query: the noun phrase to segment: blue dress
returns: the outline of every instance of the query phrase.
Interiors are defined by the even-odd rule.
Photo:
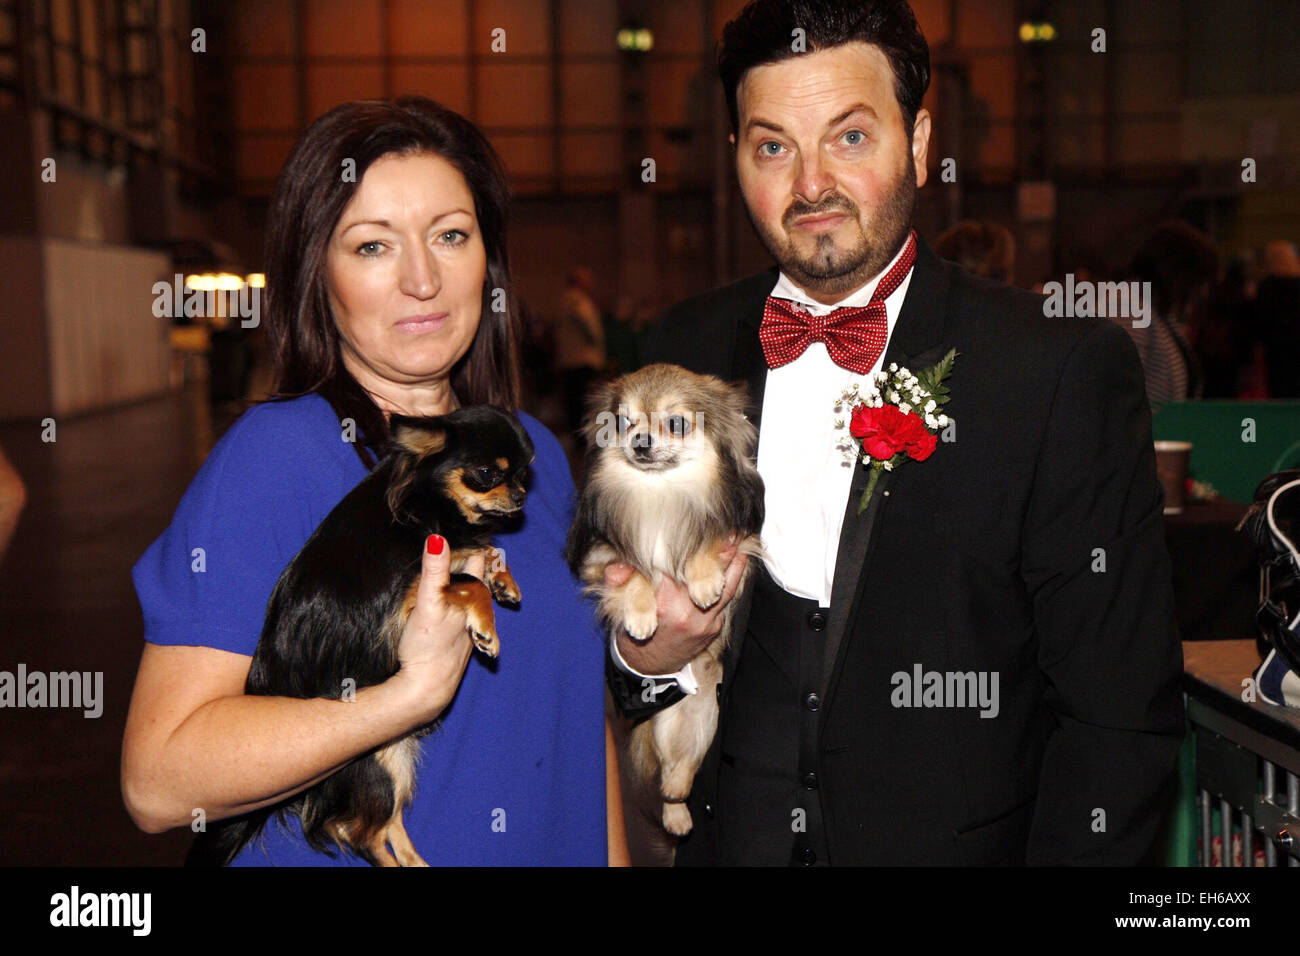
[[[535,417],[519,415],[537,450],[523,524],[496,539],[524,596],[519,610],[495,609],[502,650],[495,671],[474,654],[456,697],[435,732],[423,738],[415,799],[403,818],[415,847],[430,865],[606,865],[606,829],[603,640],[591,610],[561,556],[576,497],[568,465],[558,441]],[[146,641],[160,645],[206,646],[251,656],[256,648],[270,594],[278,577],[330,510],[367,474],[326,399],[312,394],[284,402],[258,405],[244,413],[212,451],[182,499],[171,524],[134,566],[133,578],[143,611]],[[296,817],[285,827],[269,822],[260,841],[242,850],[234,865],[367,865],[351,854],[318,854],[303,841]]]

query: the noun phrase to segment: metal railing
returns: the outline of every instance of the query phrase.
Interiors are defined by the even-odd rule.
[[[1235,842],[1240,841],[1241,866],[1255,866],[1257,842],[1262,846],[1264,866],[1300,866],[1300,751],[1294,744],[1300,733],[1300,717],[1281,708],[1235,702],[1221,691],[1191,681],[1187,698],[1187,715],[1195,741],[1196,781],[1199,812],[1200,865],[1238,866]],[[1217,835],[1222,850],[1215,862],[1214,841]],[[1214,824],[1217,801],[1218,827]]]

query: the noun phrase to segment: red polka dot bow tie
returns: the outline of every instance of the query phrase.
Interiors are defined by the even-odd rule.
[[[759,332],[765,358],[769,368],[778,368],[797,359],[814,340],[823,342],[831,359],[841,367],[863,375],[869,373],[885,348],[888,331],[885,301],[898,287],[913,266],[916,256],[916,233],[912,231],[902,254],[878,284],[869,303],[864,306],[838,308],[823,316],[813,315],[797,303],[773,297],[767,299]]]

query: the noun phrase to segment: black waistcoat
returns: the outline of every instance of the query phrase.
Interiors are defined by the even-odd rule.
[[[822,812],[819,797],[820,770],[816,748],[819,712],[823,695],[822,679],[827,611],[815,601],[791,595],[776,584],[760,561],[750,586],[755,589],[745,637],[731,687],[726,721],[722,725],[716,825],[718,862],[723,865],[818,865],[827,860]]]

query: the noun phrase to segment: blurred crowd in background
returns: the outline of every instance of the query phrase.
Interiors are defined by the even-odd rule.
[[[1247,249],[1222,257],[1209,236],[1181,219],[1158,223],[1125,267],[1110,270],[1092,263],[1070,269],[1075,283],[1150,282],[1150,324],[1139,328],[1127,317],[1115,317],[1132,335],[1142,361],[1153,413],[1170,401],[1300,399],[1300,257],[1295,243],[1284,239],[1271,240],[1261,249]],[[550,411],[548,417],[563,429],[577,428],[582,416],[584,396],[593,383],[639,367],[642,341],[659,316],[625,297],[609,303],[597,294],[598,282],[588,267],[578,266],[569,271],[564,298],[550,310],[526,309],[525,367],[531,407]],[[995,222],[967,220],[946,231],[935,240],[935,252],[977,276],[1006,284],[1015,273],[1016,242],[1010,230]],[[1041,294],[1046,280],[1031,289]]]

